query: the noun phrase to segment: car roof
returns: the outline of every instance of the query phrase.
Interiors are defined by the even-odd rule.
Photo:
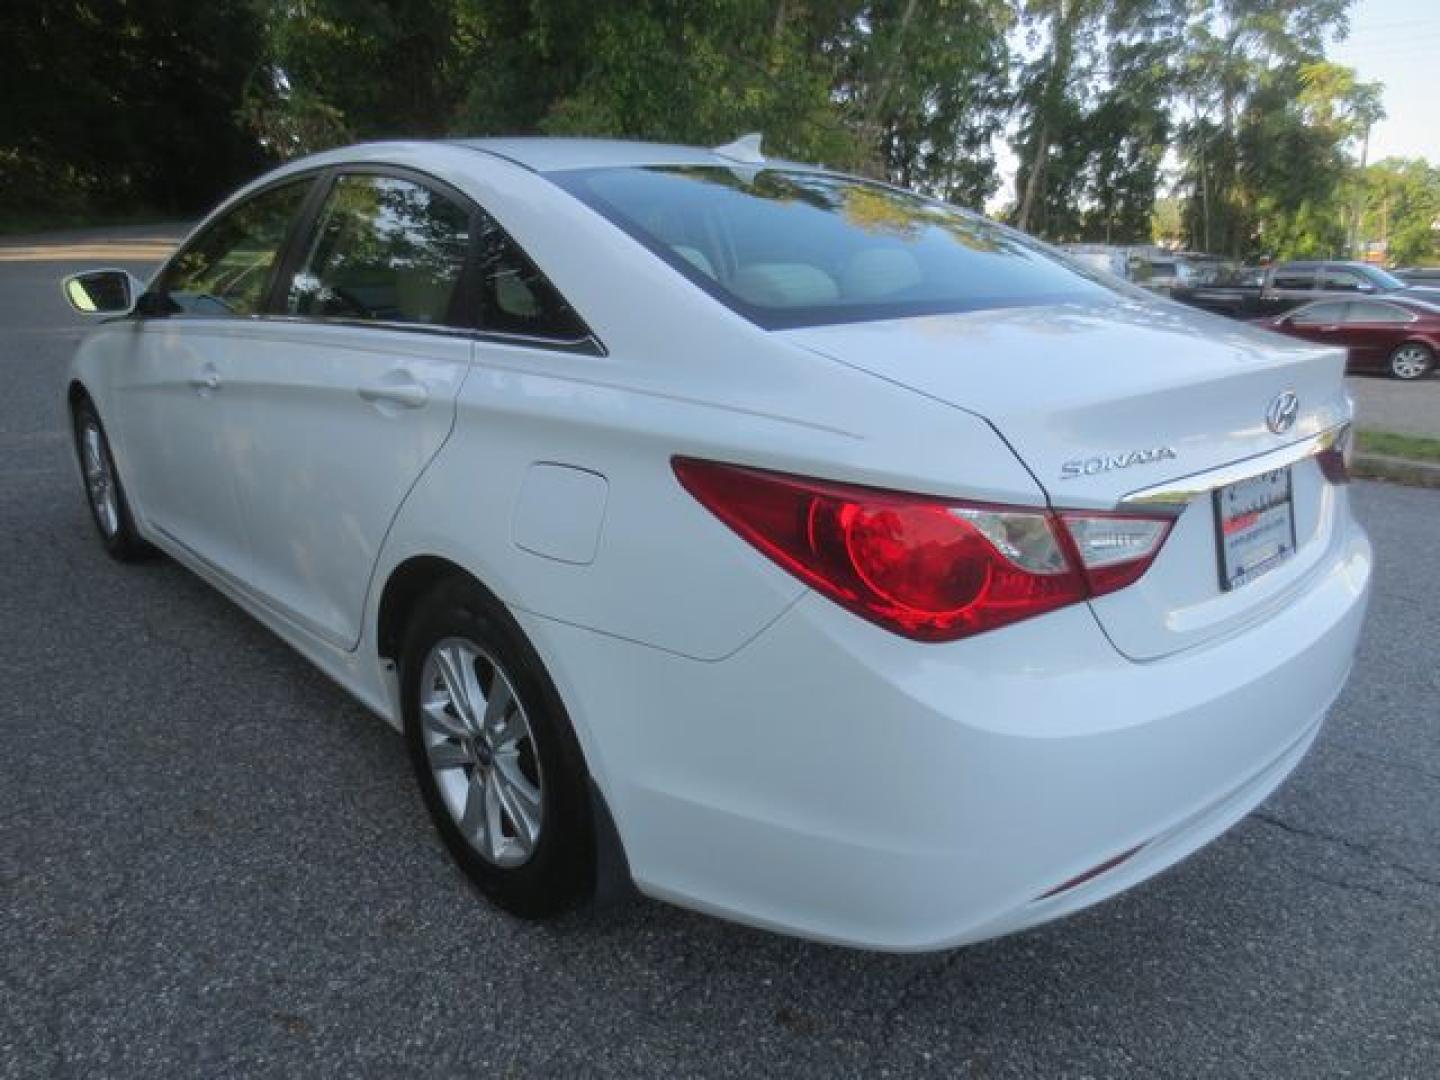
[[[540,173],[606,167],[671,165],[676,166],[753,166],[760,163],[727,156],[713,149],[671,144],[624,140],[562,137],[503,137],[448,140],[451,144],[489,153]],[[817,167],[767,157],[763,162],[765,166],[812,170]]]

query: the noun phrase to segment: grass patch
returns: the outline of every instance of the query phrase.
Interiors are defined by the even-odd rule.
[[[1357,434],[1357,450],[1364,452],[1430,462],[1440,462],[1440,439],[1380,431],[1361,429]]]

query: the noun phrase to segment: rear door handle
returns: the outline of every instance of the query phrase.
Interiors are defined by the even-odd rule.
[[[377,381],[358,387],[357,392],[363,400],[373,403],[390,403],[406,408],[420,408],[428,402],[429,394],[424,384],[414,379],[407,371],[390,372]]]

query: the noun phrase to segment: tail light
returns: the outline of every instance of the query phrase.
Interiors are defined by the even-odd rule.
[[[921,641],[951,641],[1008,624],[1121,588],[1138,579],[1155,559],[1168,533],[1172,519],[971,503],[835,483],[731,465],[677,458],[672,465],[680,482],[703,506],[776,563],[840,605],[894,632]]]
[[[1350,479],[1350,469],[1354,445],[1354,434],[1352,425],[1346,424],[1335,436],[1331,442],[1316,454],[1316,461],[1327,480],[1336,485],[1348,483]]]

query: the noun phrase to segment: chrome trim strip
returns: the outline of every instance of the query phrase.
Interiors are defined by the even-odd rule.
[[[1236,461],[1220,467],[1135,491],[1124,496],[1117,506],[1123,510],[1146,509],[1172,513],[1177,516],[1195,499],[1219,488],[1254,475],[1294,464],[1333,447],[1350,424],[1346,422],[1272,451]]]
[[[245,324],[308,327],[340,326],[345,328],[421,334],[469,339],[478,342],[604,357],[609,355],[604,345],[593,333],[578,339],[562,339],[435,324],[413,323],[347,318],[323,319],[285,314],[257,312],[234,316],[172,314],[161,317],[138,317],[146,325],[211,323],[233,327]],[[121,318],[137,317],[132,314]]]

